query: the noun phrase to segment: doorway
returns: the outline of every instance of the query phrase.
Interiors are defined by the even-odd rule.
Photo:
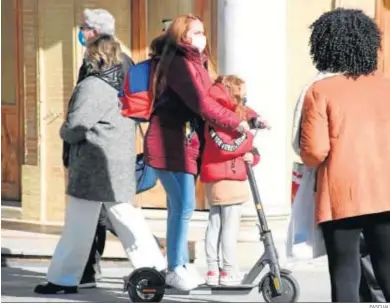
[[[21,174],[22,142],[21,111],[21,105],[19,93],[20,85],[19,41],[19,36],[20,24],[18,12],[22,11],[18,9],[19,0],[1,0],[1,60],[2,64],[1,71],[1,86],[2,90],[1,95],[1,144],[2,148],[1,155],[1,166],[2,186],[1,188],[2,200],[11,201],[21,201]]]

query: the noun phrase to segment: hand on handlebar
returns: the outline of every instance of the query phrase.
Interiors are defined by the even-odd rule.
[[[248,122],[250,128],[253,129],[266,129],[270,130],[272,128],[270,124],[261,117],[253,117],[255,118],[251,118]]]
[[[245,154],[244,154],[243,158],[245,162],[248,162],[249,164],[253,164],[254,160],[254,154],[250,152],[249,152]]]
[[[250,125],[247,121],[243,121],[239,124],[238,129],[241,132],[249,131],[251,128],[250,129]]]

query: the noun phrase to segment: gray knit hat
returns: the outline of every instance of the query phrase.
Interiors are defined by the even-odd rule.
[[[107,10],[101,9],[85,9],[84,12],[84,20],[85,24],[92,28],[97,30],[101,33],[103,34],[114,35],[115,33],[115,19]]]

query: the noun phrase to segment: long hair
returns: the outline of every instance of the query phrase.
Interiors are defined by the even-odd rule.
[[[235,75],[224,75],[220,76],[216,79],[216,83],[220,83],[226,88],[230,95],[235,105],[235,112],[239,117],[241,121],[248,120],[248,110],[243,101],[245,97],[242,97],[242,87],[245,86],[245,81]]]
[[[346,9],[339,8],[335,10],[325,13],[316,20],[310,27],[312,31],[310,39],[310,52],[314,64],[318,70],[323,72],[344,73],[346,76],[356,78],[362,75],[367,75],[373,72],[377,69],[378,53],[381,43],[381,34],[377,24],[360,10]]]
[[[164,90],[166,86],[166,77],[170,66],[177,52],[178,45],[185,43],[185,39],[188,32],[193,21],[203,21],[198,17],[191,14],[183,15],[176,18],[170,25],[167,31],[152,41],[151,48],[151,55],[155,57],[159,57],[159,60],[153,76],[152,89],[152,94],[154,98],[157,98]],[[209,42],[207,41],[206,47],[203,53],[207,56],[208,60],[206,66],[211,76],[216,76],[216,72],[215,65],[212,59]]]
[[[94,72],[99,72],[105,69],[109,68],[113,66],[121,63],[121,58],[120,56],[121,50],[119,42],[117,42],[113,36],[105,34],[101,34],[96,37],[89,40],[87,44],[86,55],[88,63],[90,64]]]

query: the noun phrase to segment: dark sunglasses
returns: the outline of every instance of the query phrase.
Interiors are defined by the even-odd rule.
[[[94,30],[94,28],[92,27],[86,26],[88,25],[84,25],[79,27],[80,31],[89,30]]]

